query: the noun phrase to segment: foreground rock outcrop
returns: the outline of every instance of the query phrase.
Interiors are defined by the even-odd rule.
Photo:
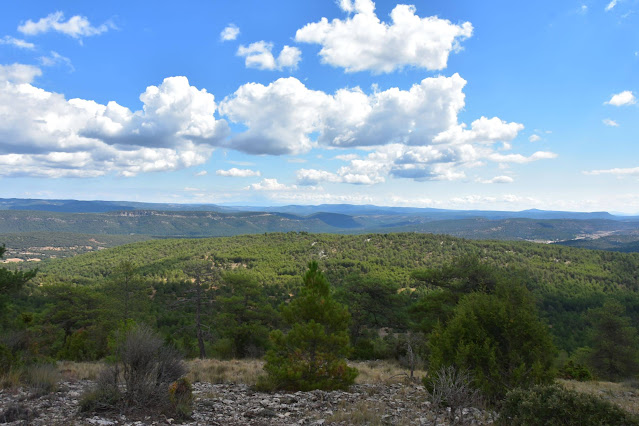
[[[192,418],[181,424],[190,425],[347,425],[354,424],[423,425],[448,424],[446,412],[430,406],[423,387],[415,384],[372,385],[368,384],[355,385],[348,391],[321,391],[286,393],[265,393],[252,391],[246,384],[215,384],[199,382],[193,385],[195,400]],[[77,412],[82,393],[94,384],[88,380],[62,382],[55,393],[38,396],[23,388],[0,390],[0,422],[12,425],[164,425],[179,423],[174,419],[142,410],[129,416],[119,413],[102,413],[85,415]],[[491,414],[475,408],[464,409],[466,424],[486,424],[494,422]]]

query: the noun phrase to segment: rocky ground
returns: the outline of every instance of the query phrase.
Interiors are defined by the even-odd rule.
[[[246,384],[216,384],[198,382],[193,385],[195,400],[192,419],[182,424],[189,425],[341,425],[430,425],[449,424],[446,412],[434,409],[428,401],[423,387],[416,384],[361,384],[353,386],[349,392],[336,391],[330,392],[319,391],[288,393],[265,393],[252,391]],[[178,423],[174,419],[148,413],[128,417],[117,413],[93,415],[78,414],[78,406],[82,393],[94,384],[87,380],[61,382],[57,391],[46,395],[38,396],[23,388],[0,390],[0,422],[12,425],[165,425]],[[465,410],[465,424],[488,424],[494,421],[489,413],[472,408]]]

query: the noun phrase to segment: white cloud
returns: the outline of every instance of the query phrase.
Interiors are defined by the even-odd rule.
[[[236,40],[238,36],[240,33],[240,29],[234,24],[230,24],[222,30],[220,34],[220,39],[223,41],[229,41]]]
[[[297,180],[298,184],[303,185],[316,185],[321,182],[341,182],[341,177],[333,173],[327,171],[312,169],[301,169],[296,172]]]
[[[453,142],[458,143],[486,143],[490,144],[500,141],[512,141],[524,127],[521,123],[508,123],[496,117],[489,119],[484,116],[471,123],[471,130],[466,130],[466,124],[454,126],[438,134],[432,141],[439,143],[444,142],[449,143]]]
[[[497,183],[500,184],[509,183],[513,183],[514,179],[509,176],[503,175],[501,176],[497,176],[490,179],[478,179],[477,182],[487,184],[493,184]]]
[[[605,104],[613,105],[614,106],[618,106],[631,105],[636,103],[636,98],[632,92],[633,91],[624,91],[617,94],[614,94],[609,101],[605,102]]]
[[[215,103],[212,95],[189,85],[185,77],[166,78],[160,86],[149,86],[140,98],[144,105],[142,110],[133,112],[114,102],[103,105],[90,100],[76,99],[68,100],[61,94],[46,91],[27,83],[40,72],[37,68],[13,64],[8,73],[6,66],[0,69],[0,79],[5,80],[0,87],[0,174],[5,176],[86,177],[99,176],[113,172],[128,176],[144,172],[173,170],[202,164],[210,157],[214,146],[226,135],[227,127],[226,122],[214,119]]]
[[[292,77],[278,80],[266,86],[256,83],[249,83],[242,86],[231,96],[224,99],[220,104],[220,112],[235,122],[244,123],[249,129],[233,137],[230,144],[231,148],[252,154],[295,154],[309,151],[313,145],[308,135],[320,129],[319,113],[328,99],[327,95],[322,92],[309,90],[298,80]]]
[[[52,31],[58,32],[69,36],[78,39],[85,37],[98,35],[103,33],[114,27],[112,23],[108,22],[96,27],[92,26],[89,20],[85,17],[77,15],[70,18],[65,22],[63,12],[58,11],[48,15],[47,17],[39,19],[37,22],[30,20],[18,27],[18,31],[26,35],[36,35]]]
[[[30,83],[37,77],[42,76],[42,71],[38,67],[15,63],[10,65],[0,65],[0,82],[5,81],[17,84],[24,83]]]
[[[256,171],[249,169],[244,169],[232,168],[228,170],[217,170],[216,175],[228,177],[253,177],[261,175],[260,171]]]
[[[65,64],[70,71],[76,71],[70,59],[61,55],[55,51],[51,51],[49,56],[44,56],[40,57],[40,63],[44,66],[55,66],[59,64]]]
[[[261,182],[250,185],[244,189],[263,191],[280,191],[293,190],[297,188],[295,185],[289,186],[279,183],[277,179],[273,179],[265,178]]]
[[[297,66],[301,59],[301,52],[298,48],[285,45],[279,55],[277,59],[278,69],[288,68],[293,69],[297,68]]]
[[[139,96],[144,105],[143,110],[134,112],[112,101],[105,106],[96,104],[91,101],[74,100],[78,105],[91,111],[92,117],[81,131],[83,136],[98,138],[111,144],[162,147],[174,146],[181,143],[217,145],[229,133],[226,121],[214,119],[216,104],[213,96],[204,89],[199,90],[189,84],[188,79],[182,76],[165,78],[160,86],[150,86]]]
[[[313,185],[320,182],[364,184],[368,185],[384,182],[387,176],[420,180],[463,180],[466,176],[462,168],[483,166],[485,160],[523,163],[545,158],[554,158],[555,154],[539,152],[527,157],[517,154],[506,155],[496,154],[492,146],[499,142],[510,148],[509,142],[525,127],[519,123],[504,121],[497,117],[490,118],[482,117],[472,122],[470,126],[458,122],[458,113],[464,106],[463,88],[466,82],[458,74],[448,77],[427,78],[407,90],[393,88],[368,95],[358,88],[338,90],[334,95],[308,89],[303,83],[292,77],[279,79],[266,86],[256,83],[243,84],[233,95],[226,98],[220,103],[220,112],[231,120],[245,125],[248,130],[233,136],[225,146],[252,154],[300,154],[318,146],[333,148],[377,148],[365,158],[353,155],[334,157],[350,163],[334,171],[302,169],[296,173],[299,185]]]
[[[602,120],[603,124],[604,124],[607,126],[613,127],[617,127],[620,125],[615,121],[611,119],[607,118]]]
[[[258,41],[247,46],[241,45],[237,51],[237,55],[245,58],[245,64],[247,68],[256,68],[262,70],[282,70],[285,68],[295,69],[301,59],[301,52],[297,47],[284,46],[278,57],[274,57],[272,52],[273,44],[262,41]]]
[[[220,112],[232,120],[246,125],[249,129],[233,138],[232,148],[254,154],[295,154],[308,151],[316,144],[335,147],[352,147],[373,146],[394,143],[413,145],[467,141],[492,142],[496,140],[513,138],[523,126],[517,123],[506,123],[497,118],[490,119],[482,118],[473,122],[471,131],[458,126],[457,114],[464,106],[464,95],[462,90],[466,81],[457,74],[450,77],[438,77],[428,78],[406,90],[394,88],[367,95],[359,88],[338,90],[334,95],[308,89],[303,83],[292,77],[279,79],[266,86],[256,83],[245,84],[220,104]],[[311,139],[311,135],[317,135],[316,141]]]
[[[619,177],[626,176],[639,176],[639,167],[632,168],[618,168],[598,170],[586,171],[582,173],[589,175],[597,175],[610,174],[615,175]]]
[[[459,42],[471,36],[473,29],[472,25],[468,22],[457,25],[436,16],[421,18],[415,14],[416,8],[411,5],[397,5],[390,14],[392,24],[381,22],[375,13],[375,4],[370,0],[341,0],[340,7],[346,12],[355,14],[343,20],[335,19],[330,22],[325,18],[315,23],[310,23],[297,31],[295,38],[296,42],[316,43],[322,46],[319,53],[324,63],[345,68],[347,72],[370,70],[376,73],[386,73],[409,66],[434,70],[446,69],[448,57],[451,51],[460,50]]]
[[[535,134],[533,134],[528,138],[529,142],[531,142],[533,143],[538,141],[542,139],[541,138],[539,135]]]
[[[342,155],[338,155],[334,157],[335,159],[343,161],[351,161],[357,159],[358,159],[361,157],[357,154],[346,154]]]
[[[477,164],[478,154],[470,145],[448,146],[411,147],[399,144],[391,144],[379,148],[363,159],[352,159],[348,165],[339,168],[335,173],[312,169],[302,169],[297,172],[298,183],[302,185],[314,185],[322,182],[370,185],[385,182],[387,176],[413,179],[418,181],[435,180],[456,180],[465,178],[465,172],[456,169],[463,166],[471,167]]]
[[[7,35],[2,38],[0,38],[0,45],[4,44],[7,45],[12,45],[12,46],[24,49],[32,50],[36,47],[35,46],[34,44],[21,39],[18,39]]]
[[[508,163],[515,163],[522,164],[540,160],[545,159],[553,159],[559,156],[555,153],[544,151],[538,151],[527,157],[520,154],[503,154],[495,153],[488,155],[488,159],[495,162]]]
[[[617,5],[618,1],[619,0],[611,0],[607,5],[605,8],[605,10],[606,12],[611,10]]]
[[[203,171],[200,171],[194,174],[198,177],[205,176],[209,173],[205,170],[201,170]]]

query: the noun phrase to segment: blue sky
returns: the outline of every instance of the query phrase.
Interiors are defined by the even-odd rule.
[[[368,0],[286,1],[87,2],[3,1],[0,16],[0,197],[60,198],[261,205],[343,203],[467,209],[519,210],[528,208],[639,213],[639,0],[536,2],[450,0],[401,3]]]

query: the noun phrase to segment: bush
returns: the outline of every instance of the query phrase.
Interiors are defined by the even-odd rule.
[[[499,282],[496,287],[494,294],[472,293],[461,298],[453,313],[452,317],[445,326],[438,325],[430,336],[429,341],[430,354],[429,361],[429,369],[435,371],[443,366],[454,365],[458,368],[468,370],[473,376],[474,384],[491,403],[495,403],[503,398],[509,389],[550,383],[554,377],[553,360],[555,350],[547,326],[539,320],[532,297],[525,287],[507,282]]]
[[[568,360],[562,367],[559,371],[558,376],[563,379],[571,380],[584,381],[588,381],[593,379],[592,375],[589,369],[583,364],[577,363],[572,360]]]
[[[626,426],[639,425],[639,419],[610,402],[592,395],[564,389],[557,385],[550,386],[535,386],[529,389],[516,389],[508,393],[502,407],[499,417],[499,424],[508,425],[547,426],[579,426],[622,425]]]
[[[167,410],[166,414],[175,415],[178,404],[172,404],[170,391],[173,383],[177,383],[186,373],[186,366],[175,349],[163,345],[162,339],[146,326],[136,326],[126,331],[123,336],[116,336],[115,342],[119,342],[116,348],[116,362],[101,373],[96,388],[84,395],[81,404],[81,411],[133,410],[156,408]],[[178,398],[180,412],[188,411],[185,406],[187,399],[184,394],[187,388],[190,394],[190,386],[179,385]]]
[[[191,415],[193,399],[192,388],[191,384],[187,378],[182,378],[172,383],[169,387],[169,397],[173,410],[177,415],[179,419],[188,419]]]

